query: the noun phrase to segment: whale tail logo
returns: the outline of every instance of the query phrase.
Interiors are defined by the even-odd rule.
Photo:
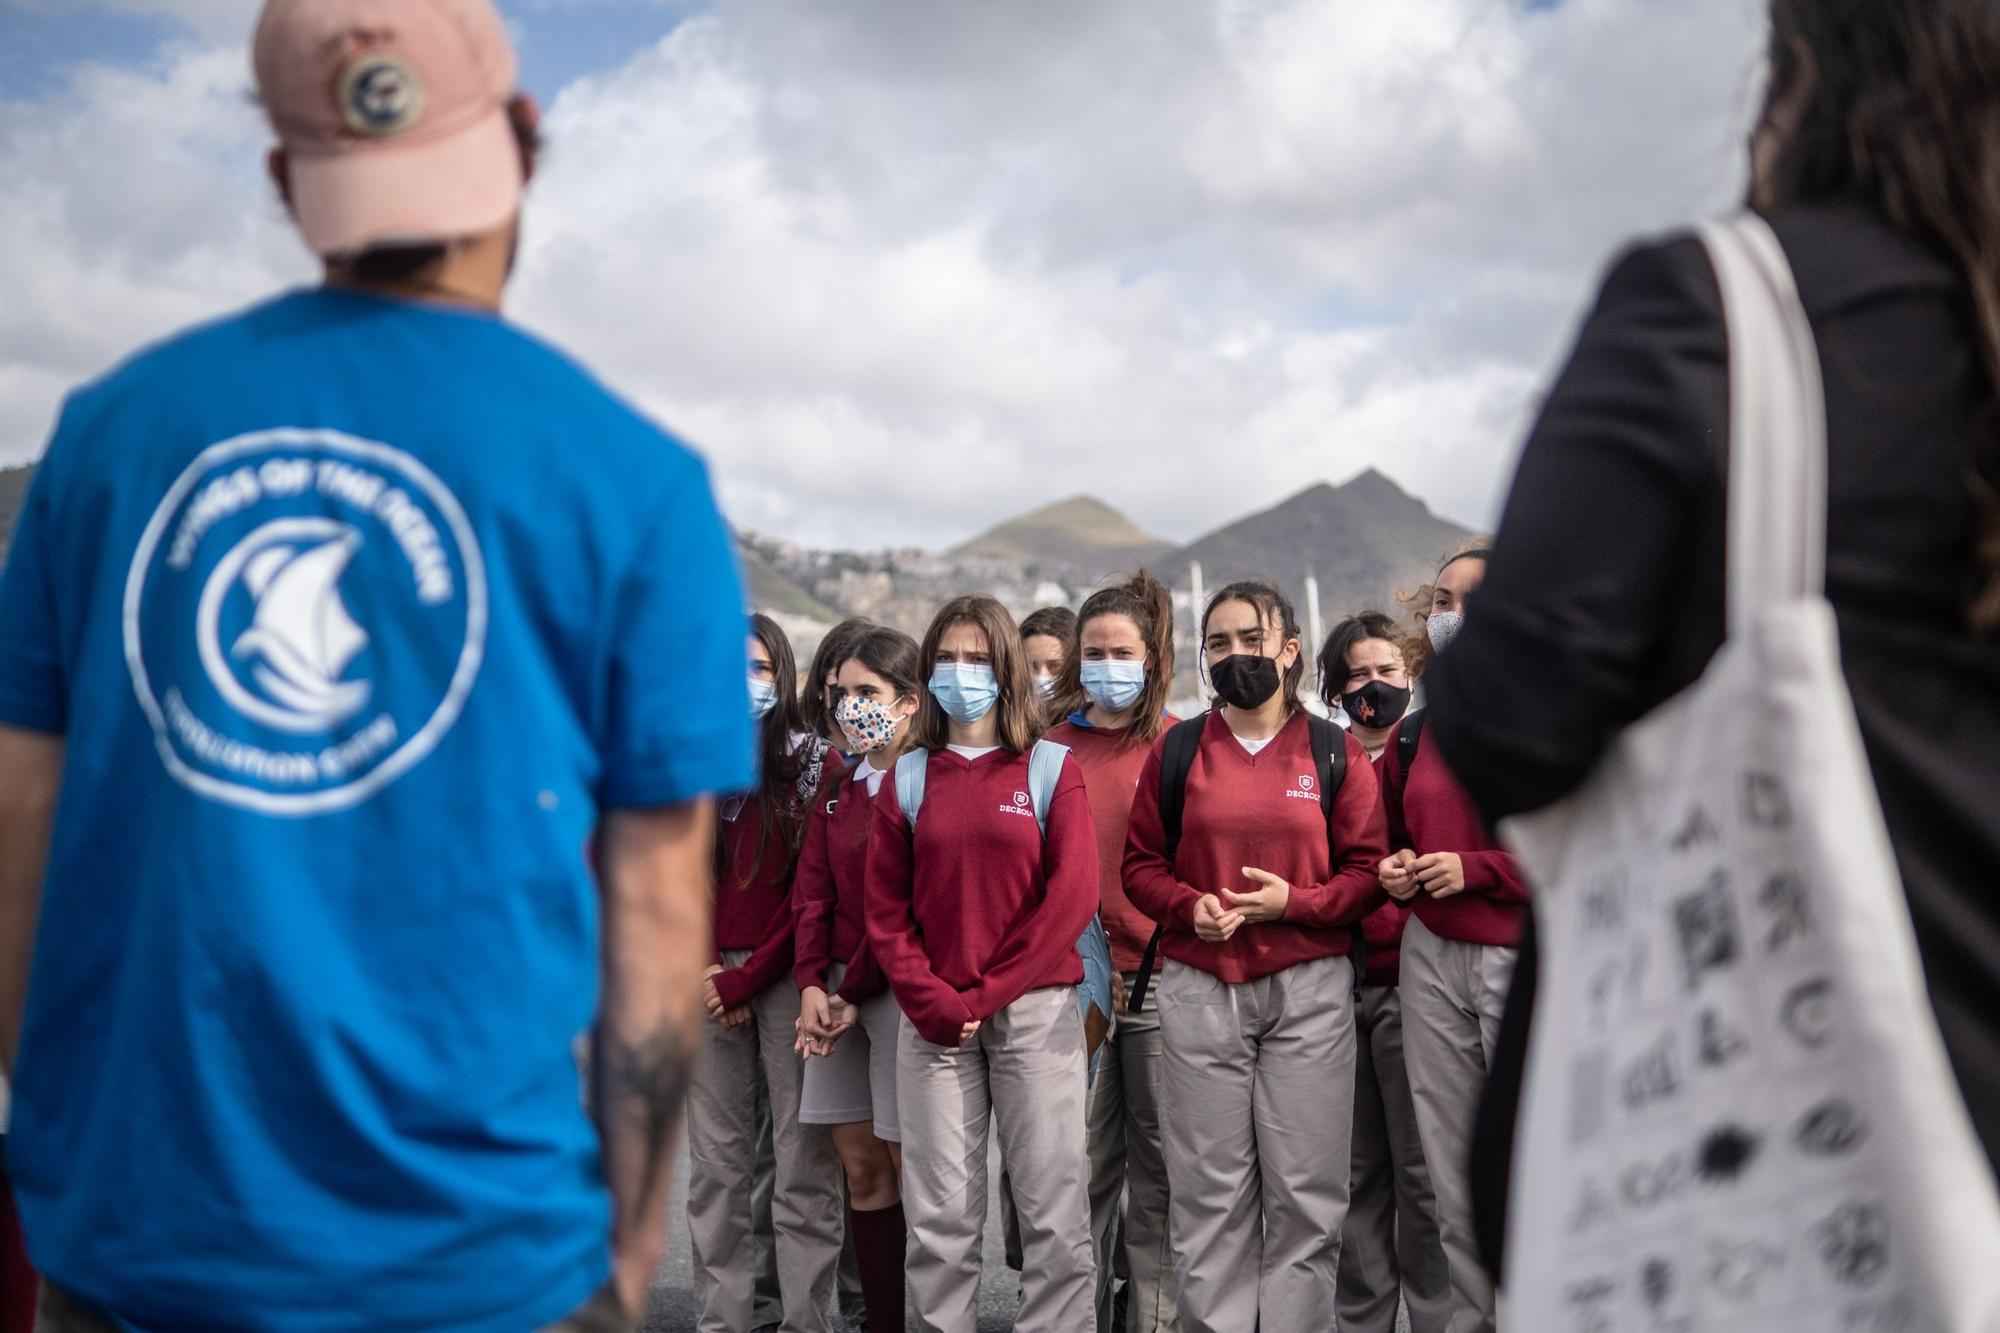
[[[200,633],[204,660],[216,685],[235,708],[249,718],[295,734],[328,731],[366,706],[373,690],[370,681],[341,679],[349,666],[370,643],[369,634],[354,620],[340,594],[339,582],[362,545],[362,534],[345,524],[304,518],[274,522],[245,539],[218,567],[205,598]],[[225,661],[215,634],[221,599],[232,586],[240,587],[253,601],[250,622],[229,646]]]

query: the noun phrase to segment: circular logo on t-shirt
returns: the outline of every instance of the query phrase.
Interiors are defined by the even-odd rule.
[[[266,814],[309,816],[363,802],[424,758],[455,722],[481,663],[487,614],[485,571],[475,537],[458,501],[436,476],[402,450],[333,431],[281,429],[240,436],[204,450],[168,490],[142,536],[129,570],[124,607],[124,642],[133,684],[170,775],[201,795]]]

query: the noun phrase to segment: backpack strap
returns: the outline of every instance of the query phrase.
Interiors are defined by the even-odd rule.
[[[923,800],[931,751],[923,748],[915,748],[899,756],[895,764],[893,775],[898,800],[907,821],[914,831]]]
[[[1035,814],[1042,832],[1046,836],[1049,813],[1054,794],[1070,752],[1069,748],[1059,743],[1044,739],[1036,741],[1031,750],[1029,760],[1028,785]]]
[[[1326,830],[1330,864],[1336,851],[1333,823],[1336,798],[1347,776],[1347,735],[1336,723],[1308,713],[1309,736],[1319,785],[1319,798]],[[1350,928],[1352,939],[1350,951],[1355,985],[1358,991],[1367,965],[1367,944],[1363,925],[1357,921]]]
[[[1393,852],[1410,842],[1404,813],[1403,797],[1408,775],[1417,755],[1425,720],[1425,710],[1417,710],[1407,714],[1398,725],[1396,742],[1384,764],[1384,800]]]
[[[1162,753],[1158,807],[1165,835],[1166,858],[1170,866],[1175,863],[1181,836],[1186,784],[1206,723],[1206,713],[1176,724],[1166,732]],[[1142,1007],[1157,961],[1157,953],[1164,931],[1162,926],[1157,926],[1144,949],[1134,985],[1128,1000],[1128,1012],[1137,1013]]]

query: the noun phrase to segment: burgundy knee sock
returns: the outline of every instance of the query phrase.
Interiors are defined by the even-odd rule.
[[[905,1271],[907,1236],[904,1210],[900,1202],[883,1209],[862,1211],[849,1208],[848,1217],[867,1320],[867,1333],[903,1333],[905,1314]]]

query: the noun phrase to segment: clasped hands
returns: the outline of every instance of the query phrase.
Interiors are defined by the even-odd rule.
[[[1462,857],[1457,853],[1441,852],[1420,856],[1406,848],[1380,862],[1378,876],[1384,889],[1398,902],[1407,902],[1422,890],[1436,899],[1444,899],[1463,892],[1466,886]]]
[[[822,987],[810,986],[801,991],[801,1013],[795,1024],[796,1036],[794,1048],[802,1057],[829,1056],[838,1038],[858,1023],[858,1006],[846,1000],[829,995]]]
[[[1282,877],[1254,867],[1244,867],[1241,874],[1255,886],[1244,893],[1228,890],[1202,895],[1196,904],[1193,923],[1196,936],[1206,943],[1219,944],[1227,941],[1242,925],[1264,923],[1283,919],[1292,888]]]

